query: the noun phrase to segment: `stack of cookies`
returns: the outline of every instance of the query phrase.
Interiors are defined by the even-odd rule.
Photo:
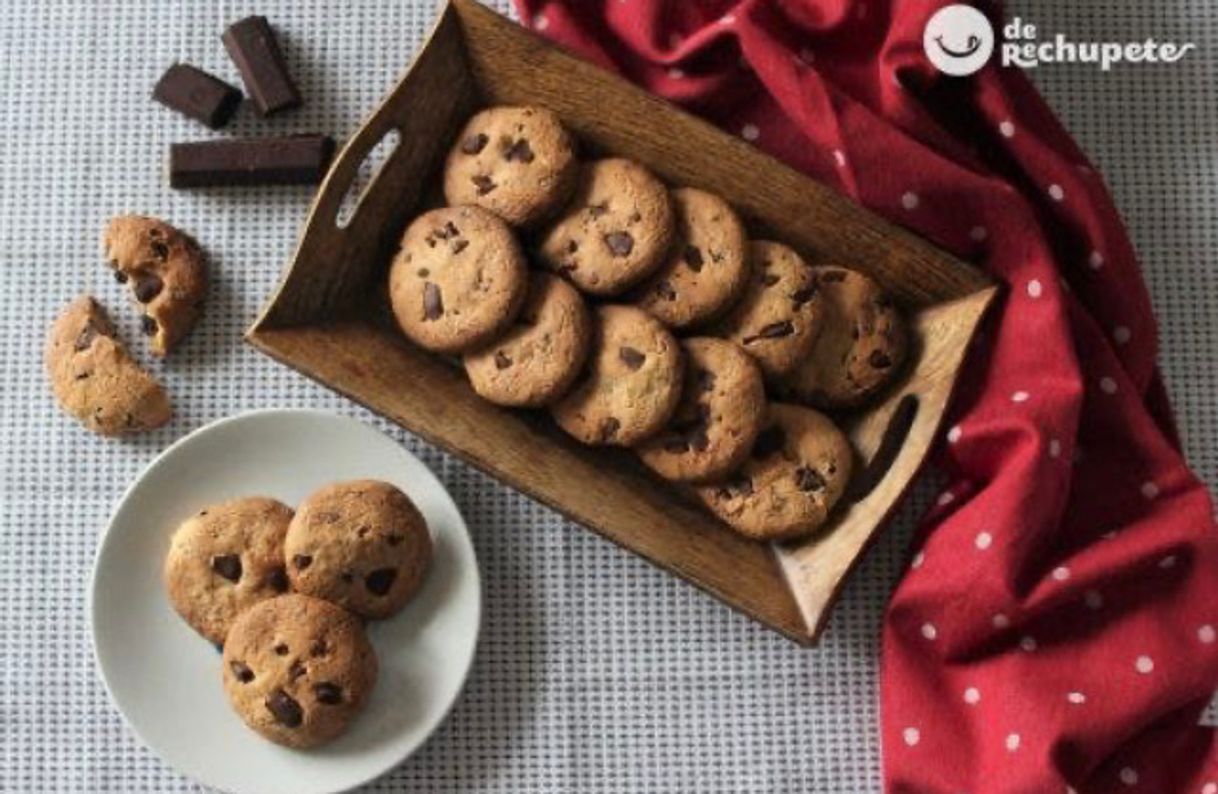
[[[378,661],[364,629],[364,621],[391,617],[402,609],[420,589],[432,557],[432,541],[425,519],[406,494],[386,482],[361,480],[328,485],[314,492],[295,510],[271,498],[248,497],[205,508],[183,522],[174,534],[164,569],[165,586],[174,609],[194,630],[223,649],[223,683],[231,704],[247,725],[269,740],[297,749],[320,745],[342,734],[367,701],[377,677]]]
[[[822,526],[845,490],[855,464],[852,446],[829,415],[863,406],[893,380],[907,358],[907,330],[898,311],[875,282],[850,268],[807,260],[778,241],[750,239],[743,221],[723,198],[692,186],[671,189],[637,162],[614,157],[581,162],[573,139],[553,113],[539,107],[493,107],[472,116],[451,148],[442,178],[448,206],[423,213],[408,225],[390,270],[389,293],[394,316],[405,335],[427,350],[460,357],[475,392],[498,405],[547,409],[562,429],[585,444],[630,447],[657,475],[684,486],[735,530],[758,541],[803,537]]]

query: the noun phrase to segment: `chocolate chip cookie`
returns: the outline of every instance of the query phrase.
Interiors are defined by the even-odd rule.
[[[597,309],[592,346],[585,369],[571,392],[551,408],[552,416],[566,432],[585,444],[633,446],[659,431],[673,415],[680,397],[683,372],[681,352],[676,340],[656,319],[636,308],[616,305],[603,305]]]
[[[190,237],[169,224],[155,218],[133,215],[123,215],[111,219],[103,235],[103,245],[117,281],[130,284],[132,296],[143,307],[142,330],[150,338],[152,351],[161,356],[168,354],[194,325],[201,312],[207,292],[208,277],[206,260],[197,243]]]
[[[586,359],[592,336],[592,317],[579,293],[569,284],[558,277],[543,273],[534,273],[530,278],[529,293],[515,324],[504,335],[489,346],[465,355],[464,366],[475,391],[484,398],[500,405],[530,407],[545,405],[562,396],[570,387],[581,370]]]
[[[432,210],[416,218],[406,230],[390,271],[390,295],[393,312],[402,331],[417,344],[432,351],[458,354],[485,345],[512,324],[526,296],[528,281],[525,258],[507,224],[487,210],[473,205]]]
[[[636,450],[643,462],[667,480],[694,482],[721,479],[739,467],[748,456],[765,417],[766,400],[761,373],[755,362],[734,343],[716,338],[690,338],[681,343],[685,356],[685,372],[682,396],[674,417],[660,433],[638,446]]]
[[[681,188],[671,192],[676,221],[676,236],[665,264],[639,288],[634,303],[673,328],[682,329],[699,325],[720,314],[741,296],[748,282],[749,268],[747,240],[743,224],[729,205],[717,195],[691,188]]]
[[[638,283],[663,264],[676,228],[667,188],[643,166],[629,160],[614,158],[592,162],[583,167],[575,193],[568,207],[542,237],[540,256],[546,267],[565,276],[583,291],[597,295],[615,295]]]
[[[311,494],[298,507],[285,539],[285,558],[294,591],[325,599],[367,618],[386,618],[401,610],[421,586],[432,558],[432,540],[424,518],[407,495],[389,483],[371,480],[358,480],[327,485]]]
[[[459,135],[448,156],[444,176],[444,193],[450,205],[472,204],[484,207],[514,225],[533,225],[559,208],[571,194],[578,172],[574,141],[552,112],[538,107],[518,107],[500,106],[481,111],[471,118]]]
[[[812,268],[824,306],[822,329],[809,355],[779,384],[779,392],[787,398],[827,410],[851,408],[862,404],[893,380],[905,362],[908,348],[908,335],[905,323],[898,310],[876,282],[859,272],[831,265]]]
[[[215,644],[222,644],[238,615],[255,604],[284,593],[290,588],[284,562],[284,539],[294,511],[274,499],[252,496],[205,508],[183,521],[173,536],[163,573],[170,601],[177,612],[192,628]]]
[[[44,361],[54,396],[63,410],[93,432],[107,436],[116,436],[155,428],[167,423],[172,413],[169,398],[161,385],[134,360],[115,336],[115,329],[102,307],[90,296],[81,296],[66,306],[49,329],[44,350]]]
[[[827,417],[811,409],[792,405],[770,404],[767,424],[758,436],[750,456],[739,471],[723,482],[698,487],[698,495],[710,509],[741,534],[755,540],[769,541],[790,539],[810,534],[823,525],[846,488],[853,467],[853,452],[847,438]]]
[[[769,241],[754,241],[749,244],[752,272],[745,294],[718,326],[719,334],[735,341],[757,360],[766,378],[774,379],[791,372],[811,351],[821,327],[823,311],[822,303],[812,271],[800,255],[785,245]]]
[[[378,661],[359,618],[332,603],[302,595],[290,594],[260,602],[243,613],[233,625],[223,651],[223,685],[233,708],[249,727],[270,741],[293,748],[310,748],[329,742],[343,733],[363,707],[377,680]]]

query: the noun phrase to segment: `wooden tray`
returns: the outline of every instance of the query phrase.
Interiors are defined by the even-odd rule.
[[[586,62],[576,59],[471,0],[450,0],[407,74],[340,153],[318,193],[294,256],[275,295],[246,335],[249,342],[265,353],[346,395],[799,642],[814,642],[844,579],[914,478],[936,434],[969,342],[996,289],[984,275],[734,138]],[[555,111],[588,148],[641,160],[673,185],[691,185],[715,191],[738,208],[754,232],[769,234],[812,255],[860,269],[884,283],[910,316],[918,339],[916,360],[885,400],[849,422],[848,430],[863,460],[870,459],[901,395],[916,394],[920,405],[906,439],[886,477],[864,498],[838,513],[826,531],[800,545],[770,546],[746,541],[648,472],[625,450],[582,448],[540,414],[499,408],[478,398],[452,362],[415,348],[394,329],[384,312],[384,283],[389,259],[405,225],[428,199],[450,141],[475,109],[497,103],[542,105]],[[379,168],[345,227],[338,224],[339,206],[371,149],[396,129],[401,141]]]

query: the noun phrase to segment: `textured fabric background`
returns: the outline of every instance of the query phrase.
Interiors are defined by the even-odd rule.
[[[218,37],[224,25],[250,12],[264,13],[276,22],[307,103],[301,110],[263,123],[244,109],[228,133],[319,131],[345,138],[395,81],[432,19],[432,4],[386,0],[217,2],[34,0],[6,3],[0,18],[0,579],[0,791],[198,791],[151,755],[129,734],[96,678],[89,637],[85,598],[95,542],[125,485],[169,442],[216,418],[260,406],[319,407],[357,416],[386,430],[420,455],[446,483],[471,526],[484,574],[485,623],[469,688],[443,727],[416,756],[369,791],[657,790],[866,792],[879,790],[876,685],[877,638],[883,603],[902,566],[910,521],[926,503],[916,494],[855,575],[818,650],[804,651],[240,344],[240,335],[278,279],[311,193],[298,188],[174,193],[165,188],[161,160],[169,142],[213,135],[148,101],[147,94],[165,65],[182,58],[237,82]],[[1034,77],[1106,176],[1133,231],[1159,312],[1165,369],[1192,466],[1213,486],[1218,480],[1218,272],[1209,261],[1218,237],[1218,154],[1211,137],[1218,124],[1218,19],[1206,0],[1171,0],[1151,5],[1112,0],[1082,4],[1020,0],[1007,11],[1079,40],[1195,40],[1198,51],[1177,65],[1124,67],[1106,75],[1087,65],[1045,66]],[[100,261],[98,237],[107,217],[124,209],[163,216],[195,234],[211,252],[215,284],[204,320],[174,359],[156,366],[175,399],[176,418],[163,430],[127,442],[95,439],[58,413],[43,382],[41,333],[57,308],[80,291],[90,290],[112,308],[129,340],[137,334],[125,293]]]

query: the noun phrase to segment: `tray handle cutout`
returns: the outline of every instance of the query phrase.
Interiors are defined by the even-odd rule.
[[[334,221],[337,228],[346,229],[395,151],[401,142],[401,132],[395,127],[389,129],[373,147],[365,154],[339,204]]]

